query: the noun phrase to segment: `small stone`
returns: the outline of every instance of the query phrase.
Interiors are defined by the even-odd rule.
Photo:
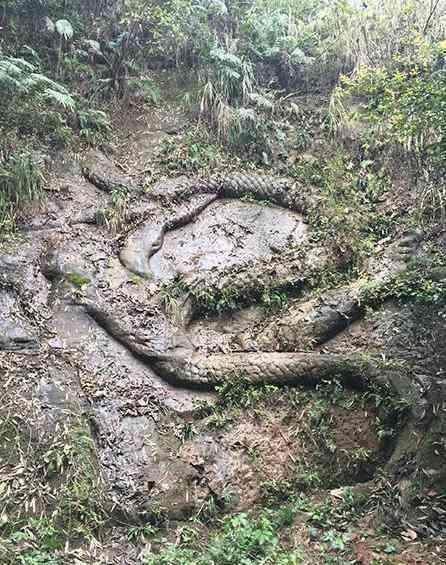
[[[49,347],[50,347],[53,349],[61,349],[63,348],[63,344],[60,338],[56,337],[51,339],[48,342]]]

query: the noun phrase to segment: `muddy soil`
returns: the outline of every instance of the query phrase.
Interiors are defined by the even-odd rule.
[[[68,414],[86,418],[97,458],[98,473],[104,479],[112,517],[120,524],[142,524],[158,515],[173,521],[203,516],[213,504],[219,511],[244,511],[264,502],[271,486],[292,484],[299,470],[327,464],[311,460],[321,450],[316,441],[301,426],[317,408],[317,397],[307,398],[296,406],[296,398],[279,393],[277,403],[232,407],[225,413],[218,411],[219,401],[215,392],[200,392],[169,385],[154,370],[106,332],[79,306],[86,298],[109,309],[130,328],[145,336],[155,351],[180,353],[184,349],[205,352],[258,351],[262,328],[284,315],[256,306],[220,316],[195,320],[186,330],[167,307],[163,289],[179,275],[214,274],[228,268],[248,268],[255,260],[273,261],[291,249],[304,248],[310,233],[301,214],[267,203],[224,199],[210,203],[188,224],[166,233],[158,251],[147,258],[151,277],[141,277],[130,271],[120,259],[120,250],[155,220],[173,212],[161,202],[152,200],[138,179],[143,172],[150,169],[163,138],[183,129],[186,119],[178,112],[155,112],[148,119],[142,115],[132,136],[121,141],[113,155],[92,151],[79,159],[60,155],[51,168],[46,205],[23,220],[23,230],[15,240],[2,244],[0,259],[0,358],[5,401],[3,417],[15,406],[23,419],[43,434],[57,434],[57,424]],[[337,473],[333,488],[370,481],[376,468],[391,456],[380,439],[375,408],[356,405],[348,408],[331,407],[327,417]],[[99,167],[111,177],[133,186],[129,206],[138,219],[119,234],[91,221],[99,209],[110,207],[110,195],[88,182],[81,171],[84,164]],[[393,319],[391,306],[380,319],[350,326],[323,350],[336,352],[366,347],[370,350],[382,348]],[[138,552],[120,538],[100,558],[103,563],[140,563]],[[352,467],[347,453],[368,452],[367,465]],[[18,462],[8,459],[4,463],[12,473]],[[404,323],[393,325],[393,333],[404,330]]]
[[[191,273],[213,269],[221,269],[268,257],[291,246],[296,247],[305,240],[306,227],[299,215],[283,208],[229,200],[212,203],[193,223],[166,234],[161,250],[150,258],[150,266],[155,278],[165,282],[179,274],[187,275]]]

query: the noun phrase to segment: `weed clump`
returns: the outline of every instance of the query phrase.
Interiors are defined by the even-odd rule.
[[[97,465],[95,450],[89,431],[83,420],[74,420],[66,424],[58,424],[49,443],[41,442],[25,437],[18,421],[7,419],[0,427],[0,438],[6,433],[12,451],[17,453],[17,457],[9,457],[8,462],[11,472],[3,481],[4,488],[0,493],[1,514],[0,519],[0,561],[5,564],[26,563],[41,563],[58,565],[63,563],[62,555],[66,540],[78,538],[90,539],[96,536],[107,520],[105,508],[105,490]],[[21,481],[15,480],[20,475]]]
[[[77,288],[81,288],[87,285],[91,282],[90,279],[84,276],[74,272],[71,272],[66,274],[66,280],[71,284]]]
[[[0,162],[0,233],[9,231],[15,227],[17,216],[27,205],[38,202],[43,198],[43,185],[44,177],[39,167],[33,160],[29,153],[14,152],[3,156]]]

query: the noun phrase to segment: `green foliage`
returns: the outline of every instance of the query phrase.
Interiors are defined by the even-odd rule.
[[[76,104],[75,99],[65,87],[43,74],[37,66],[23,59],[0,56],[0,94],[4,102],[0,108],[0,118],[2,122],[2,131],[15,130],[21,136],[28,135],[34,135],[55,145],[64,145],[71,139],[72,131],[68,124],[69,119],[73,112]]]
[[[279,504],[288,501],[293,491],[294,486],[291,481],[284,479],[279,479],[271,478],[263,482],[261,486],[262,496],[263,500],[268,504]],[[283,519],[286,521],[286,518]]]
[[[130,78],[128,84],[130,92],[140,96],[145,103],[150,104],[155,106],[159,103],[161,94],[159,86],[149,77],[144,77],[140,78]]]
[[[156,555],[148,555],[145,560],[145,565],[206,565],[213,563],[220,565],[297,565],[300,561],[298,553],[285,551],[281,549],[277,535],[275,524],[266,513],[255,520],[246,514],[241,514],[223,519],[222,531],[212,536],[205,551],[173,545],[168,546]]]
[[[417,59],[401,60],[388,67],[362,67],[353,78],[344,77],[334,96],[337,106],[337,112],[341,124],[348,123],[352,118],[364,122],[368,125],[368,129],[363,135],[363,146],[369,151],[398,151],[403,152],[414,170],[420,178],[420,203],[422,212],[431,218],[443,220],[446,218],[446,195],[444,189],[446,146],[446,83],[444,70],[445,52],[440,45],[432,45],[419,52]],[[361,101],[353,112],[347,108],[352,98]]]
[[[431,64],[415,65],[398,69],[374,68],[364,68],[352,79],[343,78],[342,85],[347,95],[366,96],[366,102],[361,105],[360,112],[372,125],[374,134],[378,136],[380,142],[400,144],[410,153],[420,159],[431,158],[443,161],[446,155],[446,113],[444,108],[446,97],[446,81],[441,67],[436,69],[436,61],[439,54],[433,52]]]
[[[404,272],[394,277],[385,284],[375,285],[366,285],[362,291],[363,299],[368,301],[369,304],[382,304],[385,300],[394,299],[404,302],[442,306],[446,303],[446,268],[439,265],[435,268],[428,267],[424,268],[414,263]]]
[[[154,536],[156,532],[156,528],[149,524],[139,526],[131,526],[128,531],[127,536],[128,540],[134,543],[138,543],[146,539]]]
[[[109,206],[105,209],[98,210],[96,214],[96,221],[99,225],[104,224],[113,232],[118,232],[124,227],[128,219],[129,214],[129,210],[128,208],[130,195],[128,189],[125,187],[121,187],[113,190],[111,194],[111,201]]]
[[[219,406],[223,408],[243,408],[245,409],[255,407],[259,402],[269,399],[273,393],[279,391],[278,387],[271,385],[263,385],[255,387],[243,375],[239,375],[231,382],[227,382],[216,387],[216,391],[218,395],[219,402]]]
[[[254,88],[253,80],[254,80],[252,63],[228,50],[218,47],[211,50],[206,68],[206,81],[202,91],[200,108],[201,114],[209,123],[211,127],[215,127],[219,138],[227,141],[232,130],[240,124],[240,116],[236,109],[246,103]]]
[[[267,311],[272,312],[276,312],[282,309],[287,305],[288,301],[288,296],[286,293],[269,289],[265,289],[261,297],[261,304]]]
[[[66,40],[70,39],[73,37],[74,33],[73,27],[69,21],[65,19],[61,19],[55,22],[55,29],[56,31],[60,36]]]
[[[219,316],[226,312],[237,310],[243,302],[244,298],[242,291],[237,288],[228,286],[216,291],[204,288],[192,289],[191,294],[199,306],[203,313],[211,314]]]
[[[201,173],[213,170],[218,166],[224,164],[225,158],[220,149],[215,143],[212,143],[200,128],[191,132],[180,139],[172,138],[167,138],[163,140],[160,150],[159,159],[161,165],[171,171],[180,172],[188,172]]]
[[[111,126],[110,121],[106,113],[102,111],[90,109],[78,111],[79,127],[79,133],[81,138],[91,145],[96,145],[104,141],[110,133]]]
[[[71,284],[80,289],[85,286],[89,284],[90,284],[91,280],[84,276],[74,272],[71,272],[66,274],[66,280]]]
[[[181,276],[177,276],[171,281],[163,285],[160,290],[160,295],[165,309],[167,313],[179,321],[181,318],[183,305],[188,292],[188,288]]]
[[[89,431],[81,420],[57,426],[50,441],[41,439],[39,443],[31,442],[21,435],[20,422],[9,420],[0,425],[0,437],[6,434],[9,445],[8,461],[12,474],[4,479],[0,492],[1,514],[0,539],[0,555],[2,563],[49,564],[59,565],[64,561],[60,556],[66,540],[81,537],[92,538],[105,522],[103,486],[97,467],[93,443]],[[13,478],[20,475],[21,483]]]
[[[33,100],[37,104],[49,105],[52,104],[58,105],[64,109],[73,110],[75,105],[74,99],[64,87],[43,74],[39,73],[36,66],[23,59],[11,57],[0,57],[0,92],[2,92],[2,96],[19,96],[29,100]]]
[[[343,150],[339,149],[334,156],[324,161],[296,163],[291,172],[304,183],[311,182],[319,187],[319,197],[317,205],[311,208],[308,213],[308,219],[313,228],[311,236],[313,240],[329,242],[334,253],[340,252],[346,257],[350,257],[348,268],[353,272],[360,270],[363,259],[371,253],[378,241],[393,234],[398,219],[395,213],[384,213],[379,210],[379,204],[391,185],[385,171],[376,168],[375,161],[367,160],[357,163]]]
[[[216,17],[219,24],[226,8],[221,1],[211,2],[196,0],[170,0],[164,3],[154,3],[150,6],[143,7],[142,3],[134,0],[132,4],[138,4],[137,9],[133,11],[133,19],[136,14],[142,16],[148,28],[153,30],[152,40],[145,48],[146,53],[150,56],[163,59],[167,61],[191,65],[201,61],[208,55],[214,44],[218,34],[212,23]],[[132,20],[132,15],[129,10],[128,20]],[[219,8],[223,9],[222,13]]]
[[[25,207],[30,204],[41,201],[43,193],[43,176],[41,170],[35,163],[30,155],[25,153],[11,153],[4,156],[0,163],[0,234],[14,228],[17,215]]]
[[[234,375],[234,379],[221,385],[216,387],[216,392],[218,396],[218,402],[211,407],[206,405],[198,412],[201,417],[208,416],[206,422],[208,429],[217,430],[225,428],[233,419],[234,415],[241,410],[256,410],[260,408],[266,403],[274,403],[279,389],[273,385],[268,385],[254,386],[246,379],[241,375]]]

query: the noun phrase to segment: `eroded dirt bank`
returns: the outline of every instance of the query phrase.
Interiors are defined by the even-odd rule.
[[[162,137],[182,129],[184,117],[153,116],[144,131],[136,131],[125,148],[111,156],[92,150],[78,162],[59,155],[51,170],[47,203],[13,240],[2,243],[0,259],[0,362],[2,370],[1,487],[3,522],[50,508],[81,523],[86,514],[95,531],[105,526],[109,533],[95,549],[82,541],[82,529],[66,550],[62,563],[142,563],[141,551],[148,549],[143,526],[170,524],[169,537],[191,517],[205,529],[219,513],[245,511],[280,504],[303,491],[314,497],[289,526],[288,536],[305,549],[304,563],[322,563],[322,533],[305,530],[303,525],[322,499],[334,507],[347,487],[373,501],[380,489],[387,492],[356,519],[369,531],[387,518],[405,533],[391,552],[399,555],[394,563],[443,562],[443,546],[410,546],[425,536],[442,536],[445,512],[440,489],[444,485],[445,313],[442,307],[396,303],[387,292],[395,280],[405,275],[414,259],[428,264],[433,244],[444,250],[445,240],[416,228],[405,231],[373,252],[364,275],[321,292],[319,284],[325,273],[345,273],[346,257],[334,255],[329,244],[313,237],[307,211],[318,204],[313,190],[294,181],[246,174],[195,180],[180,178],[143,187],[139,175],[131,175],[130,165],[141,172],[154,155]],[[388,553],[389,541],[377,548],[356,534],[349,537],[348,557],[367,563]],[[113,232],[113,198],[125,194],[125,228]],[[140,159],[117,167],[130,148]],[[437,268],[435,278],[444,283],[446,274]],[[136,543],[127,532],[138,531]]]

